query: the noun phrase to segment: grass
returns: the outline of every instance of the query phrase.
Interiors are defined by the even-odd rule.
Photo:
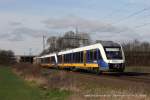
[[[13,73],[12,74],[11,68],[7,67],[0,67],[0,98],[3,100],[65,100],[70,94],[70,92],[62,90],[61,91],[57,89],[48,89],[44,90],[35,85],[29,85],[31,84],[25,81],[21,79],[23,78],[21,78],[17,76]]]

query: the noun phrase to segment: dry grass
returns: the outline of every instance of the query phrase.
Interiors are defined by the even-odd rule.
[[[33,83],[38,83],[41,87],[45,89],[49,88],[63,90],[72,91],[73,95],[72,95],[67,99],[70,100],[100,100],[98,99],[107,100],[146,100],[150,99],[149,97],[150,93],[150,88],[149,84],[140,82],[124,80],[118,77],[107,77],[92,75],[83,74],[61,70],[51,69],[43,69],[36,65],[20,64],[22,65],[15,65],[14,68],[14,72],[23,77],[24,79],[29,81]],[[142,96],[138,96],[143,94],[147,96],[148,97]]]
[[[47,81],[47,80],[43,75],[41,72],[41,70],[40,66],[36,65],[27,64],[23,63],[25,64],[17,64],[13,66],[13,72],[18,75],[22,77],[27,81],[33,84],[35,84],[41,87],[45,88],[46,87],[48,82]]]

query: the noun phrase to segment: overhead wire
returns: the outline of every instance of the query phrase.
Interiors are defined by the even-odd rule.
[[[112,23],[113,25],[118,24],[126,20],[128,20],[128,19],[133,17],[139,14],[148,10],[150,10],[150,7],[146,7],[148,8],[145,8],[141,10],[135,12],[120,20],[115,23]]]

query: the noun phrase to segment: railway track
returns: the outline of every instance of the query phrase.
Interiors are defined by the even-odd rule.
[[[126,72],[120,73],[114,72],[110,73],[112,72],[104,72],[98,75],[96,73],[84,71],[80,70],[81,71],[73,71],[63,70],[59,70],[60,71],[64,71],[70,73],[70,72],[75,74],[79,74],[88,76],[88,77],[97,79],[98,78],[99,79],[101,77],[106,78],[110,78],[122,80],[130,81],[143,83],[150,84],[150,73],[144,73],[130,72]],[[47,69],[50,70],[57,70],[59,69]]]
[[[126,79],[130,81],[134,81],[138,82],[149,83],[150,85],[150,79],[149,78],[145,78],[135,77],[127,76],[129,77],[125,77],[122,79]]]
[[[150,85],[150,73],[144,73],[130,72],[124,72],[122,73],[106,73],[102,74],[102,76],[111,77],[111,78],[115,78],[123,80],[132,81],[136,82],[149,83]]]

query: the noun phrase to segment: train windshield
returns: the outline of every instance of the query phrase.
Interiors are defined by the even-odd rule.
[[[105,47],[105,51],[106,53],[107,59],[122,59],[122,52],[120,47]]]

